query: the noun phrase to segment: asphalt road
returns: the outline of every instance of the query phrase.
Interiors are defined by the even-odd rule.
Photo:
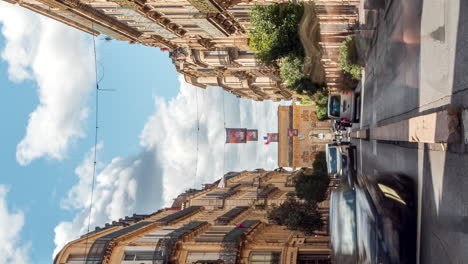
[[[468,15],[468,0],[393,0],[384,11],[380,12],[377,38],[369,54],[367,61],[361,93],[362,100],[361,121],[355,128],[370,128],[370,140],[351,139],[358,149],[358,174],[362,177],[373,177],[380,173],[396,172],[406,174],[417,182],[418,212],[418,263],[468,263],[468,148],[466,144],[452,144],[448,145],[413,143],[398,143],[372,140],[372,128],[423,114],[454,107],[468,109]]]

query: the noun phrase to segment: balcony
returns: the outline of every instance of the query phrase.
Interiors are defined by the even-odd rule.
[[[202,206],[192,206],[180,211],[178,211],[175,213],[162,218],[156,221],[158,224],[163,225],[169,225],[177,221],[192,215],[204,209],[203,208]]]
[[[109,255],[113,247],[111,242],[115,239],[125,235],[129,233],[153,223],[149,221],[143,221],[145,222],[140,222],[122,229],[116,231],[101,237],[94,241],[87,254],[86,263],[102,263],[105,257]]]
[[[269,194],[273,193],[274,191],[278,189],[278,188],[273,185],[269,185],[271,184],[268,185],[260,188],[258,194],[258,199],[265,199],[267,198]]]
[[[173,253],[174,247],[177,241],[181,240],[185,236],[194,231],[204,226],[208,225],[208,222],[194,221],[177,229],[170,233],[164,238],[159,240],[155,248],[153,255],[153,263],[165,264],[171,262],[170,259]]]
[[[238,206],[240,207],[236,207],[230,210],[215,220],[215,224],[220,225],[227,225],[234,219],[241,214],[247,210],[248,210],[249,207],[243,206]]]

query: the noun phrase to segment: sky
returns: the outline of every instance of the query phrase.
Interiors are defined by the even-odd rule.
[[[0,132],[0,164],[3,170],[0,177],[0,264],[51,263],[53,257],[64,244],[86,233],[89,219],[91,228],[134,213],[150,213],[171,204],[173,198],[188,188],[200,188],[201,184],[216,181],[226,172],[260,168],[272,169],[277,167],[277,144],[263,145],[262,141],[243,144],[225,144],[225,127],[258,128],[260,138],[268,132],[277,132],[277,102],[256,102],[237,98],[217,87],[202,89],[186,84],[173,67],[167,53],[155,48],[115,41],[105,41],[103,36],[94,38],[84,33],[16,6],[0,2],[0,117],[2,121]],[[99,98],[96,177],[91,216],[89,210],[93,174],[96,110],[96,71],[100,90]],[[96,42],[96,64],[95,68],[93,43]]]

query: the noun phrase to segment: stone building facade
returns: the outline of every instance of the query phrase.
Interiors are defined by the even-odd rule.
[[[280,3],[288,0],[82,0],[2,0],[7,2],[19,5],[95,36],[103,34],[117,40],[157,47],[168,52],[177,71],[184,75],[187,82],[201,88],[209,86],[219,86],[238,97],[256,100],[289,100],[297,98],[295,93],[285,89],[279,77],[278,70],[271,67],[267,67],[258,62],[249,47],[249,40],[246,32],[250,25],[249,13],[253,4],[267,5],[273,2]],[[323,61],[325,67],[327,80],[331,88],[338,87],[343,75],[336,68],[336,47],[346,34],[348,27],[356,17],[356,0],[316,0],[323,36],[322,44],[326,52]]]
[[[89,0],[2,0],[10,3],[17,4],[95,36],[103,34],[117,40],[157,47],[164,51],[168,51],[170,56],[177,71],[185,76],[186,81],[198,87],[204,88],[208,86],[221,86],[227,91],[239,97],[256,100],[268,100],[294,99],[295,95],[285,89],[279,79],[277,70],[260,64],[249,47],[246,31],[249,25],[249,14],[251,7],[255,4],[270,4],[269,0],[248,1],[244,0]]]
[[[301,105],[293,104],[290,106],[278,106],[278,132],[279,136],[278,147],[278,166],[295,168],[306,167],[310,167],[315,158],[315,154],[320,151],[325,151],[325,144],[332,142],[333,140],[332,128],[333,124],[331,120],[319,121],[315,113],[316,106],[312,105]],[[297,129],[299,136],[289,136],[288,129]]]
[[[281,170],[273,171],[256,170],[227,174],[222,189],[219,183],[200,191],[191,190],[175,199],[174,206],[149,215],[134,215],[99,228],[66,245],[55,258],[54,264],[88,263],[103,264],[120,264],[211,263],[244,264],[290,263],[311,264],[330,263],[330,248],[329,237],[325,235],[307,236],[300,232],[287,230],[285,227],[269,224],[266,218],[266,207],[274,203],[281,204],[292,190],[293,173]],[[329,208],[328,202],[323,202],[320,208]]]

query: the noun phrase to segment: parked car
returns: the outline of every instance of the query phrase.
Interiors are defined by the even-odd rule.
[[[414,201],[414,183],[405,176],[401,175],[382,175],[372,180],[362,180],[361,176],[354,189],[350,187],[347,181],[342,181],[339,187],[333,190],[331,194],[330,215],[330,232],[332,248],[332,257],[333,263],[380,263],[384,264],[403,263],[416,263],[416,217]]]
[[[339,143],[331,143],[326,145],[326,158],[328,173],[331,178],[341,178],[346,175],[348,171],[354,171],[356,167],[355,164],[355,147],[350,145],[349,142],[341,142]]]
[[[348,91],[337,94],[330,94],[328,98],[328,118],[346,122],[357,122],[359,119],[360,113],[360,96],[355,93],[356,92],[351,91]]]

